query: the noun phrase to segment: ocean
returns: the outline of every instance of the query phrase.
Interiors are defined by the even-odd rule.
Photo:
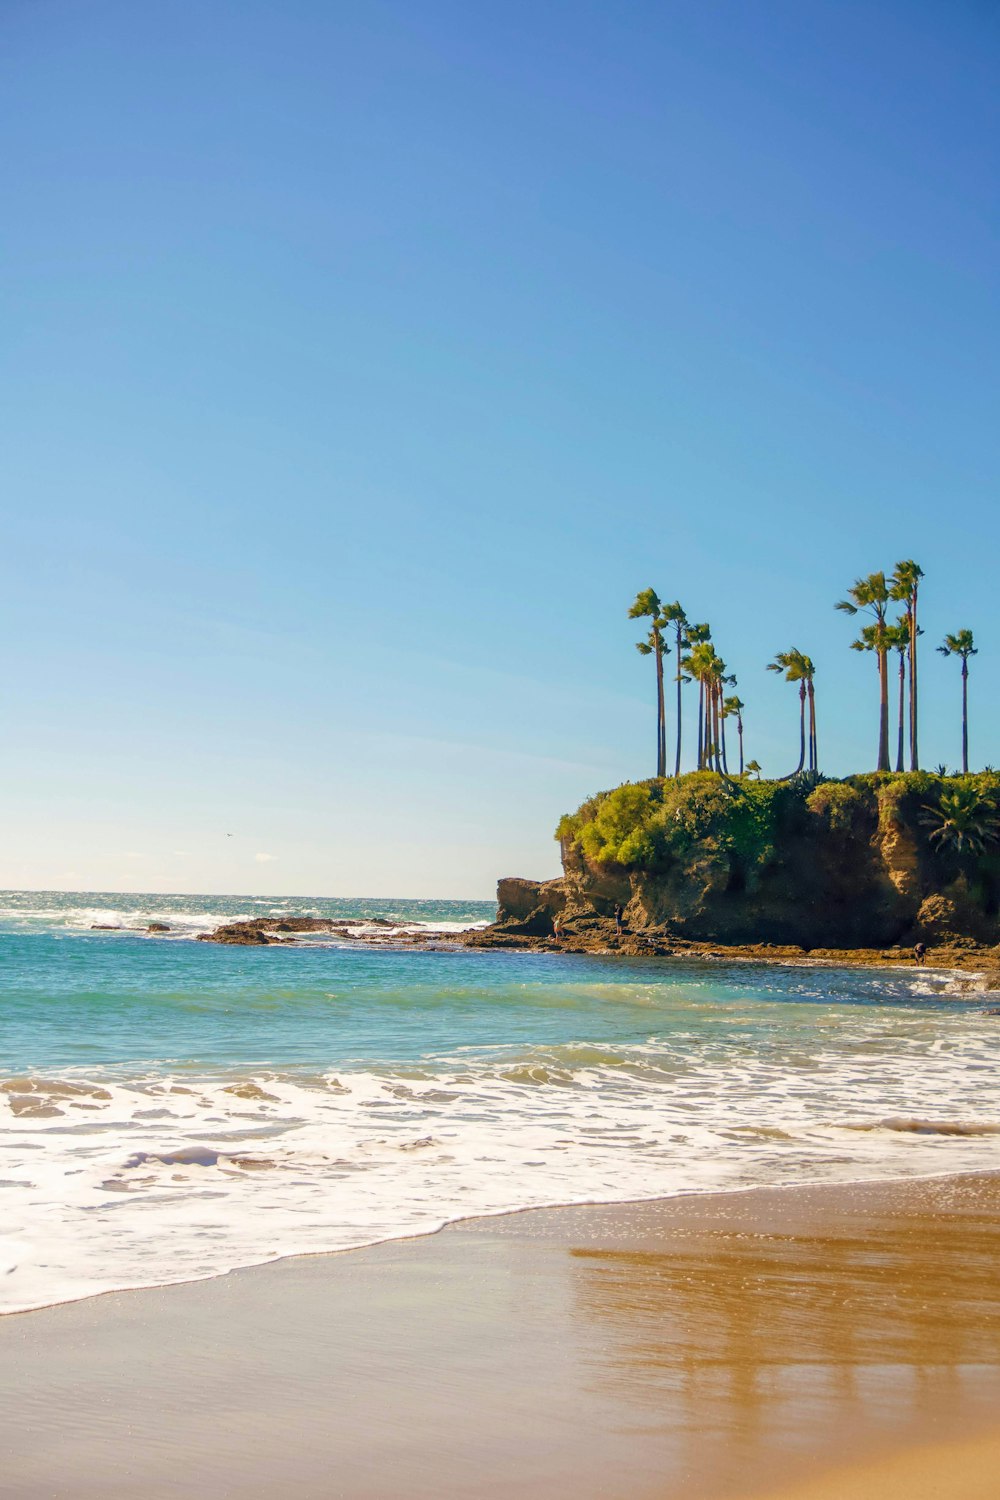
[[[904,1177],[1000,1167],[1000,1018],[986,1014],[999,1001],[967,974],[705,961],[643,960],[451,947],[392,948],[323,935],[287,947],[231,948],[193,940],[223,922],[258,915],[307,915],[390,921],[402,930],[453,931],[492,920],[492,903],[0,892],[0,1311],[13,1312],[120,1288],[200,1279],[283,1256],[336,1250],[429,1231],[460,1218],[540,1205],[623,1200],[774,1184]],[[153,938],[140,929],[153,920],[170,924],[170,934]]]

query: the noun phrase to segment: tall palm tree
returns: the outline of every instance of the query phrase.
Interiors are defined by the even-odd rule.
[[[868,637],[863,629],[858,641],[851,643],[855,650],[874,650],[877,656],[880,690],[879,742],[877,771],[889,771],[888,649],[886,613],[891,598],[884,572],[877,572],[855,580],[848,592],[848,597],[836,604],[835,608],[853,616],[864,610],[874,616],[874,625],[866,628],[872,633]]]
[[[911,559],[898,562],[891,578],[891,595],[894,600],[905,603],[909,635],[908,646],[908,660],[910,677],[909,714],[910,771],[919,770],[918,739],[917,645],[918,638],[921,633],[917,619],[917,609],[919,584],[924,575],[919,565]]]
[[[803,668],[805,672],[809,713],[809,768],[811,772],[818,773],[818,748],[814,682],[815,670],[814,663],[809,656],[805,655],[803,659]]]
[[[674,774],[677,778],[680,774],[682,741],[682,700],[681,696],[684,679],[681,667],[681,659],[684,646],[684,634],[688,624],[684,609],[676,600],[673,604],[662,605],[661,614],[665,624],[674,626],[675,635],[675,648],[677,660],[677,671],[675,675],[676,693],[676,749]]]
[[[724,722],[722,707],[724,687],[730,680],[726,673],[726,664],[714,651],[708,670],[707,686],[709,697],[709,722],[711,754],[710,758],[718,774],[728,774],[725,757]]]
[[[968,774],[968,660],[970,656],[979,653],[974,646],[973,632],[967,628],[946,636],[943,644],[936,649],[944,656],[958,655],[962,662],[962,758],[963,772]]]
[[[895,625],[887,627],[887,633],[891,649],[897,650],[899,660],[898,675],[899,686],[898,711],[898,731],[896,769],[897,773],[904,772],[904,729],[906,713],[906,674],[910,643],[910,627],[908,613],[900,617]]]
[[[767,670],[784,674],[785,681],[799,683],[800,717],[800,757],[794,774],[801,773],[805,767],[807,738],[806,733],[806,706],[808,700],[810,712],[809,743],[809,768],[811,772],[817,770],[815,707],[813,680],[815,669],[812,659],[795,647],[788,651],[777,653],[774,660],[767,665]]]
[[[692,645],[684,661],[685,670],[689,678],[699,682],[699,692],[697,767],[700,771],[708,766],[711,741],[710,720],[710,686],[715,652],[710,640],[700,640]]]
[[[742,714],[745,704],[736,694],[724,699],[722,712],[723,722],[728,717],[735,716],[739,747],[739,774],[741,778],[744,774],[744,743],[743,738],[744,730]]]
[[[641,654],[654,656],[656,673],[657,709],[656,733],[657,747],[656,753],[657,777],[662,778],[666,775],[666,744],[663,657],[670,651],[661,633],[666,622],[662,612],[661,602],[652,587],[639,592],[629,611],[629,618],[651,618],[651,626],[647,639],[636,643],[637,648]]]
[[[684,632],[684,643],[687,653],[681,664],[689,680],[698,680],[699,686],[697,767],[704,770],[706,754],[705,748],[706,740],[705,730],[706,710],[706,682],[709,662],[714,653],[711,644],[711,631],[708,623],[694,624],[688,623]]]

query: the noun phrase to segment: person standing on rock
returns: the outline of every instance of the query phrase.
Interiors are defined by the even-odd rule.
[[[623,908],[621,902],[616,902],[614,906],[613,912],[616,928],[616,935],[621,936],[623,931]]]
[[[562,925],[560,916],[558,914],[553,917],[553,937],[555,942],[558,943],[561,941],[562,931]]]

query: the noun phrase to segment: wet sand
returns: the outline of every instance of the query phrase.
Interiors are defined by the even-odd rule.
[[[540,1210],[456,1225],[433,1237],[272,1264],[197,1284],[121,1293],[0,1319],[0,1495],[24,1500],[58,1497],[279,1497],[283,1500],[494,1497],[561,1500],[730,1500],[758,1495],[790,1500],[986,1499],[1000,1462],[1000,1174],[889,1185],[776,1189],[638,1204]]]

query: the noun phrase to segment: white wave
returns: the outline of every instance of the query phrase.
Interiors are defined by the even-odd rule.
[[[164,924],[170,931],[156,935],[161,940],[176,938],[191,939],[230,923],[263,918],[316,917],[324,915],[318,907],[278,905],[272,899],[249,899],[244,908],[192,910],[154,903],[127,907],[90,904],[67,906],[35,905],[29,906],[0,906],[0,924],[9,929],[31,931],[56,929],[74,933],[102,931],[112,935],[119,932],[147,935],[150,923]],[[386,938],[394,935],[447,934],[483,929],[489,926],[489,919],[458,921],[399,919],[389,926],[381,915],[376,922],[359,915],[347,930],[352,938]],[[349,916],[337,916],[331,919],[339,923],[352,920]],[[310,934],[294,934],[296,941],[306,940]]]
[[[34,1076],[0,1081],[0,1169],[5,1201],[0,1266],[0,1309],[12,1311],[116,1288],[195,1279],[286,1255],[340,1249],[433,1230],[456,1218],[553,1203],[610,1201],[799,1181],[839,1181],[999,1167],[1000,1141],[992,1108],[1000,1078],[993,1027],[976,1019],[942,1039],[934,1022],[889,1034],[878,1020],[858,1016],[847,1039],[818,1012],[798,1051],[705,1044],[695,1055],[679,1033],[627,1047],[580,1042],[548,1047],[469,1048],[411,1064],[308,1074],[304,1071]]]

